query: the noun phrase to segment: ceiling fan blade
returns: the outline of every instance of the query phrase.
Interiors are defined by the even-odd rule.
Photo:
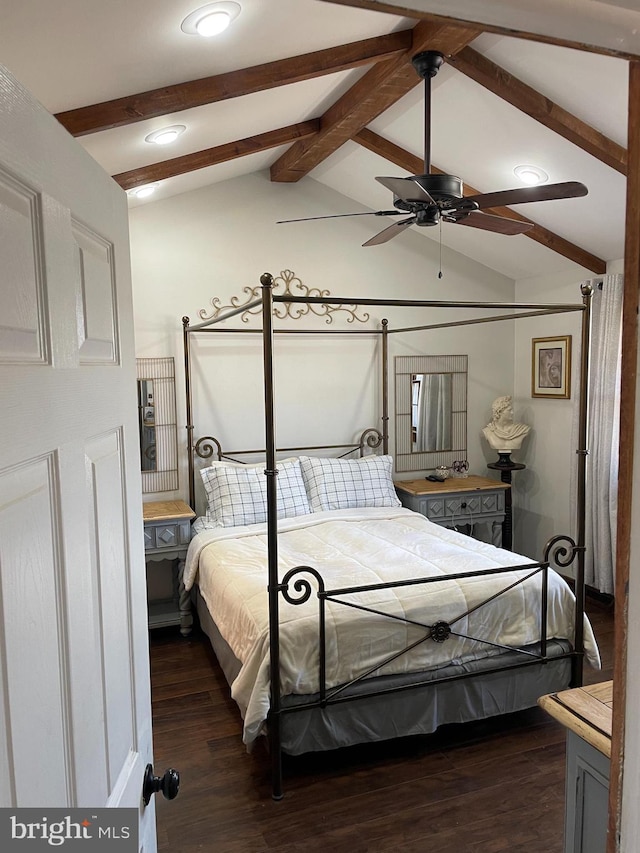
[[[587,195],[588,191],[587,187],[579,182],[565,182],[531,187],[524,187],[508,190],[465,197],[465,202],[476,202],[481,209],[514,204],[581,197]]]
[[[507,235],[514,235],[523,233],[534,227],[534,223],[523,222],[504,217],[494,216],[476,211],[472,211],[469,215],[462,218],[449,220],[459,224]]]
[[[362,245],[365,247],[376,245],[386,242],[403,232],[407,228],[416,222],[416,216],[412,216],[400,222],[394,223],[381,231]]]
[[[379,177],[375,179],[388,189],[389,189],[400,199],[407,202],[420,202],[430,204],[435,204],[434,200],[431,196],[421,185],[411,178]]]
[[[389,216],[404,215],[407,211],[393,210],[386,210],[384,211],[372,211],[341,214],[327,215],[277,221],[276,224],[284,224],[307,221],[346,217],[369,215],[380,216]]]

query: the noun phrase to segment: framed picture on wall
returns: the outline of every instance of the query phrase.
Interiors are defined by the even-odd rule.
[[[546,338],[532,338],[532,397],[570,399],[571,365],[571,335]]]

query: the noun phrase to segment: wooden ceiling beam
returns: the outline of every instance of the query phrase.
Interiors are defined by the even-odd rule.
[[[160,88],[101,103],[59,113],[55,116],[72,135],[80,136],[122,126],[208,104],[375,63],[383,62],[410,49],[412,42],[412,31],[408,29],[386,35],[367,39],[201,79]]]
[[[606,274],[606,262],[545,228],[534,223],[534,227],[523,235],[597,274]],[[412,174],[422,174],[424,165],[421,158],[365,128],[354,136],[354,141]],[[496,207],[486,212],[523,222],[533,222],[525,217],[508,207]],[[464,196],[477,195],[481,191],[464,184]],[[443,171],[432,165],[432,172],[439,174]]]
[[[578,118],[473,49],[466,47],[455,55],[447,58],[447,62],[462,73],[510,104],[625,176],[627,171],[627,154],[626,149]]]
[[[479,28],[484,32],[494,33],[506,36],[564,47],[604,55],[612,56],[628,60],[636,60],[640,57],[635,53],[626,50],[609,48],[595,44],[580,42],[569,39],[507,27],[485,21],[480,22],[464,18],[441,15],[429,12],[424,12],[409,2],[405,5],[398,5],[380,0],[323,0],[336,5],[347,6],[426,21],[436,24],[456,25],[463,27],[472,27]]]
[[[436,50],[448,55],[457,53],[479,34],[479,30],[457,26],[442,25],[434,26],[428,22],[419,22],[414,29],[411,48],[399,57],[379,63],[369,71],[325,112],[321,119],[321,129],[318,135],[310,140],[296,143],[271,166],[271,177],[272,181],[295,182],[306,175],[374,119],[399,100],[421,81],[411,63],[412,55],[425,50]]]
[[[113,178],[125,191],[145,184],[162,180],[251,154],[257,153],[315,135],[319,130],[319,119],[312,119],[306,121],[193,153],[114,175]]]

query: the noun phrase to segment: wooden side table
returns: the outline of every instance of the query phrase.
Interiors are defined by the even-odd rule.
[[[191,537],[191,520],[196,514],[185,502],[178,500],[143,503],[144,536],[146,561],[153,562],[168,560],[175,560],[174,579],[174,595],[170,600],[149,603],[149,629],[179,624],[181,635],[186,636],[191,632],[193,621],[190,596],[184,587],[183,576],[186,555]]]
[[[505,515],[505,496],[510,489],[509,485],[495,480],[470,474],[467,478],[452,478],[439,482],[422,479],[407,481],[398,481],[394,484],[402,505],[424,515],[430,520],[444,527],[453,527],[457,524],[490,523],[492,531],[492,543],[498,547],[502,546],[502,532]]]
[[[605,853],[607,836],[609,773],[611,746],[613,681],[580,687],[541,697],[537,703],[567,728],[565,821],[565,853]]]

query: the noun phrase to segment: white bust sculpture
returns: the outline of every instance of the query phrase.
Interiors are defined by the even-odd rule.
[[[512,400],[512,396],[503,396],[494,400],[492,407],[492,420],[482,431],[490,446],[498,452],[509,452],[520,448],[523,440],[530,431],[530,427],[522,423],[514,423]]]

